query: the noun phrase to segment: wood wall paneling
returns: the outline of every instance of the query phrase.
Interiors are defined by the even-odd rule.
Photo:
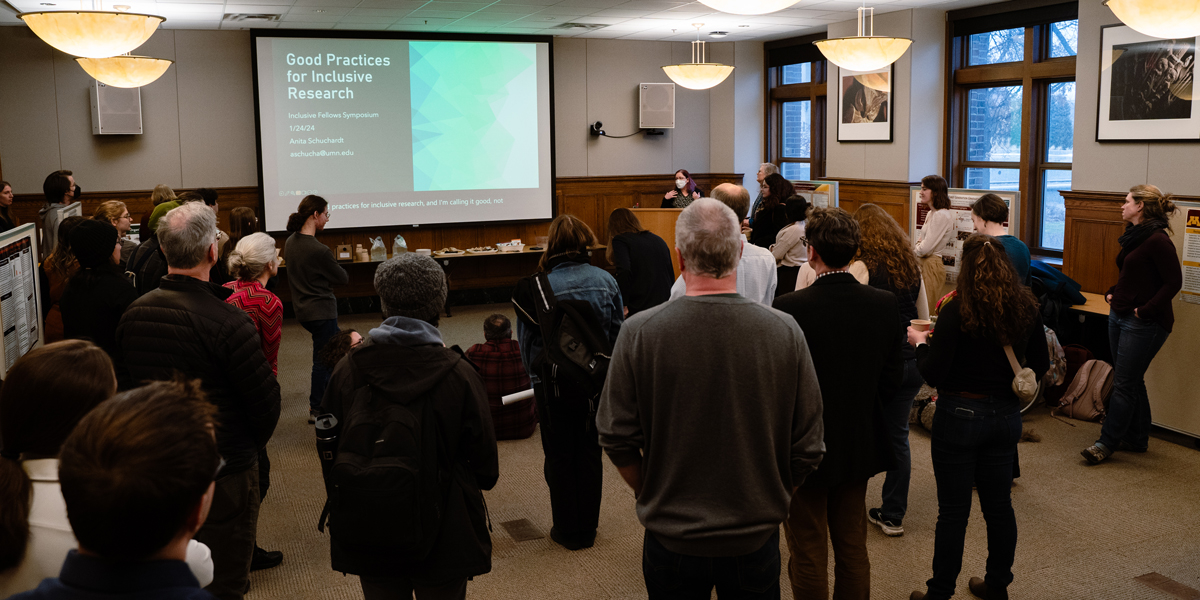
[[[825,179],[839,182],[839,206],[852,214],[862,204],[870,203],[878,205],[887,212],[907,231],[909,220],[910,187],[920,183],[898,181],[857,179],[834,177],[825,177]]]
[[[1120,248],[1117,240],[1124,230],[1125,224],[1121,217],[1121,207],[1125,194],[1106,192],[1094,192],[1075,190],[1065,190],[1060,193],[1064,199],[1066,211],[1064,239],[1063,272],[1080,284],[1083,292],[1104,293],[1117,282],[1118,272],[1115,260]]]

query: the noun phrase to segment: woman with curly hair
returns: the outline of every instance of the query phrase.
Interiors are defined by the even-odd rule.
[[[752,244],[768,249],[776,240],[779,231],[789,224],[784,203],[795,194],[794,185],[777,172],[766,177],[761,188],[762,200],[759,204],[753,219],[754,223],[749,239]]]
[[[864,203],[853,215],[860,225],[862,238],[856,258],[865,264],[869,272],[868,285],[895,294],[900,315],[899,330],[904,333],[913,319],[928,319],[928,309],[921,291],[922,283],[920,266],[906,234],[889,214],[877,205]],[[897,459],[896,468],[888,471],[883,486],[882,507],[868,509],[868,520],[889,536],[903,536],[903,519],[906,513],[911,471],[911,461],[908,437],[909,418],[915,396],[919,391],[923,380],[917,368],[915,350],[907,344],[902,347],[904,362],[904,376],[900,387],[892,398],[883,398],[885,427],[889,433]]]
[[[943,305],[934,335],[908,328],[908,340],[915,349],[918,369],[927,382],[938,389],[939,397],[932,427],[931,452],[937,489],[939,515],[936,526],[932,576],[927,582],[928,592],[912,592],[911,600],[947,600],[952,598],[961,565],[967,524],[972,504],[972,485],[976,487],[987,528],[988,554],[986,578],[971,578],[967,587],[979,598],[1007,598],[1017,539],[1017,527],[1010,494],[1016,449],[1022,430],[1019,400],[1012,389],[1014,374],[1012,361],[1023,362],[1040,380],[1050,367],[1038,302],[1029,289],[1021,284],[1001,242],[992,236],[974,234],[964,242],[957,296]]]
[[[949,209],[948,185],[945,179],[937,175],[928,175],[921,180],[920,203],[929,210],[915,243],[915,251],[921,262],[921,270],[926,290],[928,306],[933,307],[942,294],[942,290],[945,285],[945,269],[942,259],[942,252],[955,234],[954,216]]]
[[[1128,224],[1119,241],[1121,248],[1116,260],[1119,270],[1118,282],[1104,295],[1110,305],[1109,334],[1114,376],[1111,399],[1099,440],[1081,452],[1088,463],[1097,464],[1119,450],[1147,452],[1151,422],[1151,412],[1144,378],[1149,366],[1171,332],[1174,321],[1172,300],[1182,287],[1181,265],[1170,237],[1169,217],[1177,210],[1170,194],[1164,194],[1154,185],[1139,185],[1131,188],[1122,208],[1122,217]]]

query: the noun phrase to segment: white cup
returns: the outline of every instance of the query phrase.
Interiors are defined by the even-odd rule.
[[[431,256],[432,252],[431,249],[417,249],[415,252],[420,255],[429,256]]]

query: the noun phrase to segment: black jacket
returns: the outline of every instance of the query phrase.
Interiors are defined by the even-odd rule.
[[[116,331],[122,315],[127,308],[139,296],[131,283],[113,268],[98,267],[83,269],[69,280],[59,302],[66,339],[88,339],[108,353],[119,376],[128,374],[123,365],[123,358],[116,340]],[[119,381],[120,389],[129,389],[131,381]]]
[[[135,274],[134,284],[139,296],[159,287],[162,277],[167,274],[167,265],[165,257],[161,251],[159,242],[155,233],[139,245],[129,259],[126,265],[126,270]]]
[[[824,403],[825,456],[816,472],[808,476],[802,487],[809,489],[862,481],[893,466],[895,457],[882,421],[881,404],[895,395],[903,377],[900,333],[896,327],[899,317],[896,297],[891,293],[860,284],[851,274],[839,273],[821,277],[807,288],[781,296],[774,301],[774,308],[793,315],[804,333],[818,378]]]
[[[134,301],[125,312],[117,329],[117,341],[124,355],[126,369],[133,382],[168,380],[178,372],[190,378],[199,378],[209,400],[218,407],[217,443],[220,453],[228,463],[222,474],[238,473],[256,464],[258,452],[271,437],[280,416],[280,387],[263,353],[255,324],[244,311],[224,301],[233,291],[194,278],[180,275],[166,275],[158,288]]]
[[[323,410],[343,421],[343,403],[352,400],[356,388],[370,384],[378,393],[399,399],[410,399],[427,394],[433,394],[433,407],[444,449],[452,456],[453,474],[442,519],[442,529],[428,557],[418,563],[405,563],[376,552],[364,552],[338,544],[333,536],[331,543],[332,568],[342,572],[406,577],[419,586],[433,586],[491,571],[491,540],[482,490],[490,490],[498,480],[498,455],[485,386],[475,367],[458,352],[438,344],[404,345],[383,342],[374,334],[340,361],[334,370],[323,401]],[[331,519],[329,527],[334,530],[338,524]]]
[[[616,267],[615,277],[621,292],[622,299],[629,311],[625,318],[668,301],[675,277],[671,257],[671,251],[663,239],[649,230],[615,236],[612,241],[613,253],[613,262]]]
[[[780,230],[790,223],[787,219],[784,205],[780,204],[770,209],[764,208],[759,210],[754,219],[754,223],[749,240],[753,244],[764,248],[768,248],[775,243]]]

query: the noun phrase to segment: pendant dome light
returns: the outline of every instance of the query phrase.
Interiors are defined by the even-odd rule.
[[[136,13],[109,11],[43,11],[17,14],[38,37],[53,47],[65,53],[84,58],[106,58],[128,53],[145,43],[166,19],[160,16]]]
[[[129,55],[123,55],[104,58],[75,58],[76,62],[93,78],[107,85],[122,88],[133,88],[145,86],[162,76],[174,61],[166,59]]]
[[[697,28],[697,40],[692,42],[692,62],[661,67],[669,78],[677,84],[688,89],[700,90],[712,88],[725,80],[735,67],[716,63],[705,63],[706,42],[699,40],[699,30],[703,23],[693,23],[693,27]]]
[[[789,7],[795,4],[800,0],[698,0],[703,4],[713,9],[727,13],[745,15],[757,15],[775,12]]]
[[[861,72],[881,69],[893,63],[903,55],[912,43],[912,39],[877,36],[873,36],[873,8],[862,7],[858,9],[858,36],[821,40],[814,43],[828,60],[842,68]]]
[[[1200,36],[1200,3],[1195,0],[1106,0],[1101,3],[1106,6],[1126,25],[1138,32],[1151,37],[1166,39],[1192,38]]]

